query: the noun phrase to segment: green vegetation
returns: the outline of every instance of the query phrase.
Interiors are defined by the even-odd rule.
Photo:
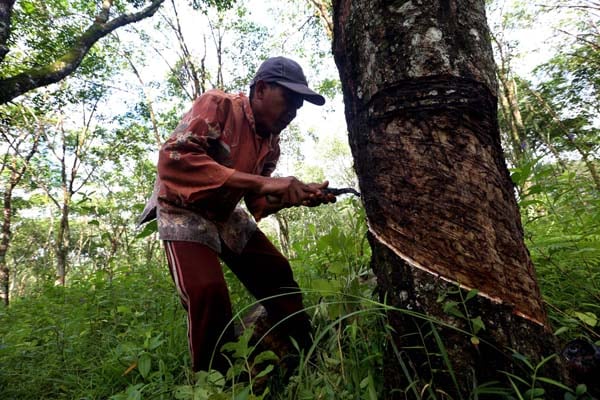
[[[311,84],[326,91],[330,104],[339,105],[340,85],[329,54],[330,46],[310,1],[268,2],[277,27],[253,19],[245,1],[198,1],[177,3],[178,13],[165,4],[159,17],[121,36],[112,36],[94,46],[75,74],[54,87],[32,92],[0,107],[0,193],[5,211],[0,246],[0,291],[9,305],[0,307],[0,399],[59,399],[383,399],[384,354],[395,354],[404,367],[405,386],[396,389],[411,398],[448,399],[428,377],[415,376],[403,350],[387,341],[393,334],[386,321],[394,313],[408,313],[418,320],[414,333],[432,369],[441,368],[452,376],[456,366],[448,356],[439,322],[407,310],[393,309],[380,298],[369,266],[370,256],[364,211],[358,199],[345,196],[331,206],[289,209],[260,223],[262,228],[290,259],[314,325],[315,345],[286,385],[270,363],[273,353],[259,353],[249,342],[250,331],[228,346],[232,353],[231,375],[224,377],[214,372],[193,375],[190,368],[184,312],[177,298],[153,224],[138,230],[134,224],[154,181],[154,153],[195,95],[214,86],[243,91],[262,56],[282,51],[304,61]],[[577,337],[600,344],[600,185],[598,174],[600,96],[597,5],[565,7],[558,0],[536,9],[516,0],[493,26],[501,86],[499,116],[503,143],[515,186],[526,238],[555,335],[561,345]],[[98,11],[84,1],[17,2],[9,55],[0,65],[0,78],[48,63],[65,51]],[[335,186],[356,186],[344,132],[326,119],[340,110],[325,107],[324,122],[300,118],[282,137],[281,175],[293,174],[305,180],[331,179]],[[505,381],[474,383],[471,399],[591,399],[588,387],[549,380],[545,369],[558,355],[533,361],[509,352],[522,368],[519,373],[505,372]],[[518,45],[504,33],[529,26],[551,14],[557,18],[559,48],[528,77],[515,72]],[[446,312],[469,324],[464,339],[477,346],[485,327],[478,315],[469,315],[465,306],[477,293],[457,290],[438,296]],[[256,302],[225,267],[235,312],[241,313]],[[200,34],[177,29],[187,12],[208,29]],[[121,12],[137,9],[149,1],[114,2]],[[247,371],[256,371],[248,383]]]
[[[67,288],[44,283],[35,287],[30,295],[15,299],[10,307],[0,310],[1,344],[0,390],[6,398],[22,399],[59,398],[101,399],[112,397],[118,399],[152,398],[159,399],[203,399],[201,392],[208,386],[198,384],[211,377],[191,375],[187,350],[185,318],[163,260],[158,255],[151,262],[122,264],[108,272],[104,270],[74,277]],[[301,286],[305,289],[306,308],[313,317],[315,328],[315,360],[306,365],[285,390],[294,398],[309,398],[319,392],[326,398],[355,398],[355,393],[363,393],[374,400],[381,380],[381,355],[385,332],[382,326],[381,306],[372,300],[373,285],[368,274],[368,251],[365,239],[364,214],[356,201],[344,200],[328,209],[312,210],[304,219],[308,229],[294,240],[298,254],[292,262]],[[234,309],[241,310],[253,302],[238,285],[237,280],[227,272],[228,279],[231,284]],[[249,390],[249,384],[238,384],[238,391]],[[238,355],[249,356],[247,346]]]
[[[243,367],[250,358],[252,349],[244,338],[234,345],[237,355],[233,387],[216,373],[193,375],[189,368],[185,319],[159,248],[155,248],[149,260],[120,259],[119,265],[110,269],[100,268],[94,272],[74,274],[68,287],[55,286],[43,281],[30,288],[28,295],[14,299],[10,307],[0,310],[0,391],[8,399],[173,399],[262,398],[242,376]],[[305,297],[305,305],[313,320],[315,335],[314,353],[285,387],[275,378],[270,383],[271,398],[292,399],[380,399],[384,369],[381,355],[387,351],[402,352],[387,344],[386,312],[408,312],[392,309],[378,300],[368,266],[369,254],[363,210],[355,199],[344,199],[334,205],[311,210],[295,209],[287,212],[303,214],[289,221],[294,254],[292,263]],[[599,291],[593,278],[598,261],[577,254],[593,254],[588,239],[579,239],[576,232],[584,227],[574,222],[567,240],[557,240],[552,229],[556,218],[573,218],[580,213],[577,207],[565,207],[561,214],[551,214],[546,225],[541,217],[535,220],[537,230],[526,233],[537,246],[532,246],[532,254],[537,263],[542,287],[557,334],[564,339],[582,336],[598,339],[596,318]],[[571,388],[543,377],[543,364],[549,360],[531,361],[514,354],[523,364],[523,375],[507,374],[507,382],[483,382],[474,390],[480,398],[542,398],[529,395],[542,393],[548,383],[577,398],[585,398],[585,387]],[[226,275],[231,285],[234,310],[241,311],[254,303],[226,268]],[[418,315],[423,321],[422,338],[434,334],[436,347],[427,349],[432,357],[444,357],[444,341],[436,334],[435,322]],[[473,339],[481,328],[472,315],[473,332],[465,332],[465,340]],[[411,375],[407,366],[406,375],[414,382],[411,390],[428,385]],[[462,306],[453,302],[447,308],[449,312],[461,313]],[[422,398],[445,398],[432,391]],[[582,265],[574,269],[569,261],[574,259]],[[462,297],[466,303],[474,293],[468,292]],[[451,370],[452,360],[444,359],[444,365]],[[135,239],[137,245],[154,238]],[[265,369],[267,375],[276,375],[276,371]]]

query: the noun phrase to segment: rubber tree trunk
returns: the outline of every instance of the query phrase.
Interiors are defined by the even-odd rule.
[[[483,0],[432,0],[426,1],[338,0],[333,2],[334,24],[334,55],[341,77],[350,143],[368,220],[373,256],[372,261],[383,299],[399,310],[388,315],[393,332],[390,352],[386,352],[386,385],[390,394],[395,387],[400,399],[406,390],[416,398],[421,388],[446,391],[460,398],[473,390],[473,386],[493,379],[506,382],[505,376],[497,370],[516,371],[508,347],[528,357],[534,362],[555,351],[533,266],[526,248],[513,186],[502,154],[497,117],[497,84]],[[559,365],[549,363],[547,377],[559,374]],[[411,316],[403,309],[426,314],[430,320]],[[411,383],[422,386],[405,389]]]

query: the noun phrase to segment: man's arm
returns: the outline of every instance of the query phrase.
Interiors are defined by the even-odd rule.
[[[323,204],[335,202],[335,195],[327,194],[321,191],[328,186],[328,181],[320,183],[312,183],[306,184],[293,177],[284,177],[276,178],[235,172],[224,185],[245,190],[251,192],[245,196],[246,205],[257,221],[282,209],[301,205],[314,207]]]
[[[161,184],[159,196],[173,203],[186,206],[211,197],[229,178],[236,170],[226,167],[222,159],[226,159],[229,144],[219,128],[224,122],[222,109],[229,107],[227,103],[228,99],[209,92],[195,100],[190,111],[188,111],[172,134],[160,148],[157,168]],[[215,160],[215,154],[221,155],[222,160]]]
[[[289,207],[301,205],[303,201],[311,199],[320,194],[320,189],[324,189],[327,185],[327,181],[321,184],[312,183],[307,185],[294,177],[270,177],[250,174],[238,171],[235,171],[227,180],[223,186],[247,191],[257,195],[268,196],[279,199],[278,201],[285,207]]]

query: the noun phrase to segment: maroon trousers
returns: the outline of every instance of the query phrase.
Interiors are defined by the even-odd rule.
[[[298,285],[294,280],[290,264],[258,228],[241,254],[235,254],[222,243],[222,251],[220,255],[208,247],[200,243],[179,241],[164,241],[169,266],[182,303],[187,312],[188,324],[188,340],[194,372],[211,368],[226,372],[229,364],[219,350],[224,343],[234,340],[231,305],[227,287],[219,260],[219,256],[247,288],[253,296],[257,298],[266,309],[273,323],[286,319],[278,328],[283,330],[292,337],[304,348],[310,344],[310,324],[308,316],[303,310],[302,299]]]

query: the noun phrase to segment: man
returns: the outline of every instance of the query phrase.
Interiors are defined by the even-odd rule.
[[[306,184],[293,177],[271,177],[279,157],[279,134],[295,117],[304,100],[322,106],[325,101],[323,97],[309,88],[301,67],[295,61],[282,57],[267,59],[261,66],[251,84],[249,99],[244,94],[230,95],[217,90],[208,91],[197,99],[159,152],[158,175],[153,194],[142,216],[143,223],[156,215],[160,239],[164,241],[169,267],[188,318],[188,338],[194,371],[216,369],[226,372],[228,365],[226,357],[218,351],[223,344],[234,339],[230,301],[219,259],[223,260],[249,290],[265,307],[273,324],[284,321],[278,326],[305,348],[311,344],[309,317],[303,310],[302,299],[287,260],[269,241],[246,212],[237,205],[243,197],[247,207],[257,221],[284,208],[302,205],[313,206],[334,201],[334,196],[321,193],[328,182]]]

